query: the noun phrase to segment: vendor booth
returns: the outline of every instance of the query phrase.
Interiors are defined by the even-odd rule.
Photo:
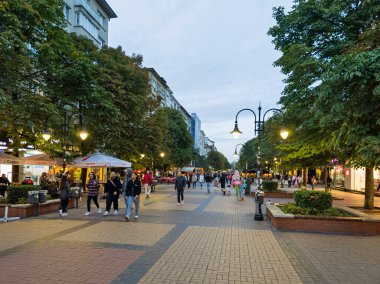
[[[107,179],[107,169],[112,168],[131,168],[131,163],[105,154],[104,153],[96,152],[96,153],[75,159],[71,166],[71,167],[76,168],[86,168],[86,181],[88,178],[88,172],[94,172],[101,184],[106,183]]]
[[[21,165],[24,163],[23,162],[20,158],[7,154],[0,152],[0,174],[5,174],[9,181],[12,182],[12,166],[17,165]]]

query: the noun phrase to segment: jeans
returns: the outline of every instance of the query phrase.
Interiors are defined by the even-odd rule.
[[[66,200],[61,200],[60,203],[60,208],[62,211],[63,212],[67,212],[67,210],[69,199],[64,199]]]
[[[202,190],[203,187],[203,182],[199,182]]]
[[[107,194],[106,205],[106,211],[108,211],[109,212],[111,208],[111,204],[113,203],[113,207],[114,211],[118,210],[118,197],[120,196],[116,195],[116,196],[112,194]]]
[[[94,203],[99,210],[98,197],[98,195],[92,196],[88,195],[87,198],[87,210],[89,213],[91,209],[90,204],[91,206],[91,200],[95,201],[94,202]]]
[[[196,183],[198,182],[192,182],[193,184],[193,188],[196,188]]]
[[[145,189],[145,196],[149,195],[151,192],[151,186],[150,188],[149,184],[146,184],[144,185]]]
[[[207,190],[210,194],[210,188],[211,182],[206,182],[207,188]]]
[[[130,217],[132,210],[132,206],[134,202],[135,205],[135,216],[138,216],[139,208],[139,202],[140,198],[138,198],[131,196],[127,196],[125,197],[126,209],[126,217]]]
[[[183,189],[181,190],[177,190],[177,199],[178,203],[179,203],[184,200],[184,191]]]

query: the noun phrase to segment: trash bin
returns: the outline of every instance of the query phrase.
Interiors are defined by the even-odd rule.
[[[254,220],[259,221],[263,221],[263,216],[261,206],[264,202],[264,192],[262,191],[257,191],[255,195],[255,200],[256,206]]]
[[[39,203],[45,203],[47,199],[47,195],[48,191],[46,190],[40,190],[38,195],[39,201]]]
[[[39,202],[39,191],[28,191],[28,203],[31,204],[38,204]]]

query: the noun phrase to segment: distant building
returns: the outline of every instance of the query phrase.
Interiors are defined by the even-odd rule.
[[[206,137],[204,131],[201,131],[201,135],[200,139],[201,145],[200,144],[199,154],[204,157],[207,156],[207,152],[205,148],[205,139]]]
[[[116,18],[117,16],[108,3],[104,0],[63,0],[63,11],[67,24],[66,30],[71,33],[72,32],[86,37],[90,39],[99,47],[101,47],[108,44],[108,23],[111,18]]]
[[[211,140],[207,137],[205,137],[205,150],[207,153],[207,154],[211,151],[217,151],[216,147],[215,146],[215,142]]]
[[[199,118],[196,113],[192,113],[191,115],[192,119],[191,126],[191,134],[193,138],[194,142],[194,148],[198,150],[199,152],[201,149],[201,122]]]

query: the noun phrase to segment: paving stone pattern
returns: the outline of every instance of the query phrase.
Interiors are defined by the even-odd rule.
[[[206,189],[191,189],[185,191],[185,204],[177,206],[176,193],[171,185],[160,185],[150,198],[141,197],[139,220],[124,221],[125,207],[122,197],[119,201],[120,216],[96,214],[93,206],[92,215],[84,217],[86,197],[82,198],[79,209],[69,209],[69,216],[63,218],[56,213],[0,225],[0,283],[188,283],[379,283],[380,275],[380,237],[360,237],[340,235],[281,232],[274,229],[268,221],[258,222],[254,221],[255,202],[247,196],[244,201],[238,201],[235,196],[222,196],[220,191],[207,193]],[[362,201],[362,196],[346,193],[336,193],[345,201],[338,201],[343,205],[358,204]],[[101,207],[105,208],[104,200],[100,200]]]

